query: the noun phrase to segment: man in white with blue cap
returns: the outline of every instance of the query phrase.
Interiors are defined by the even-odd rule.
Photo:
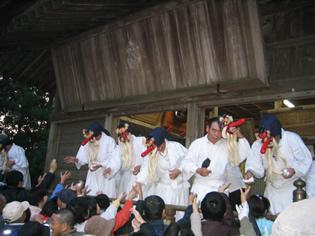
[[[304,179],[310,168],[312,161],[311,153],[305,145],[300,136],[295,133],[283,129],[279,120],[273,114],[269,114],[262,117],[259,126],[259,140],[255,141],[252,146],[252,155],[248,157],[246,164],[246,173],[245,178],[251,178],[253,175],[258,178],[266,177],[266,186],[264,196],[270,200],[270,212],[275,215],[281,212],[292,203],[293,199],[292,194],[295,188],[293,182],[299,178]]]
[[[82,143],[76,156],[69,156],[65,157],[64,161],[69,164],[75,164],[79,170],[82,165],[88,164],[89,169],[87,175],[85,186],[87,186],[90,191],[89,194],[94,196],[99,193],[103,193],[110,197],[116,197],[117,195],[114,176],[118,171],[120,169],[121,163],[115,141],[107,130],[97,122],[93,122],[85,129],[83,129],[83,132],[85,139]]]

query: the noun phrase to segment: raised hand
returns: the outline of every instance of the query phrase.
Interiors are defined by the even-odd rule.
[[[232,184],[230,183],[225,183],[218,188],[218,192],[224,193],[227,188]]]
[[[49,172],[51,173],[55,173],[57,169],[57,163],[56,159],[52,159],[50,163]]]
[[[132,188],[128,194],[128,195],[127,199],[130,200],[131,200],[135,199],[138,195],[138,193],[135,187],[132,187]]]
[[[240,193],[241,203],[245,203],[247,200],[249,192],[250,192],[251,186],[247,186],[245,189],[241,188],[240,191]]]
[[[44,178],[46,175],[46,173],[44,173],[44,174],[39,176],[37,180],[37,183],[35,187],[37,187],[41,184],[44,179]]]
[[[68,171],[63,172],[65,173],[60,172],[60,183],[63,184],[69,179],[71,178],[71,172],[67,170]]]

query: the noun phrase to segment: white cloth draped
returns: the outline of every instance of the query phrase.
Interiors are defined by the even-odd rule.
[[[244,187],[245,187],[245,185],[243,181],[243,176],[241,171],[239,165],[251,155],[251,152],[250,145],[246,138],[242,138],[238,140],[239,160],[238,166],[234,166],[229,162],[227,166],[227,182],[232,184],[229,187],[229,191],[232,192]]]
[[[218,188],[226,182],[226,171],[228,163],[228,150],[226,140],[221,139],[214,144],[209,141],[206,134],[205,136],[195,140],[190,146],[186,157],[182,164],[182,168],[186,175],[190,177],[194,175],[195,177],[192,187],[191,192],[198,194],[198,201],[201,201],[208,192],[218,191]],[[202,176],[196,173],[197,168],[201,168],[203,161],[208,158],[211,160],[209,168],[212,172],[207,176]]]
[[[25,150],[21,147],[13,143],[10,149],[7,154],[8,158],[8,160],[15,161],[15,164],[13,165],[11,169],[14,170],[20,171],[23,175],[23,187],[27,189],[30,189],[31,187],[31,182],[29,170],[29,163],[25,155]]]
[[[131,169],[129,170],[124,170],[121,168],[119,172],[119,176],[118,193],[124,192],[128,193],[131,189],[133,185],[136,181],[136,175],[133,174],[134,167],[139,165],[142,166],[144,160],[141,156],[141,153],[146,150],[146,146],[144,145],[145,139],[145,137],[135,137],[133,134],[132,136],[133,156],[132,155],[133,160],[133,164]],[[118,147],[120,150],[119,146]]]
[[[188,205],[189,185],[188,180],[186,176],[182,173],[174,180],[170,179],[169,175],[169,171],[176,168],[180,168],[182,162],[185,157],[187,150],[184,146],[177,142],[169,141],[166,140],[166,150],[164,154],[157,152],[158,157],[158,161],[156,170],[159,178],[158,182],[153,184],[149,183],[148,176],[148,164],[150,158],[146,157],[143,165],[140,172],[137,177],[137,182],[144,184],[147,189],[147,196],[152,195],[158,195],[164,200],[166,204],[183,205]]]
[[[101,192],[105,194],[109,197],[113,197],[113,198],[117,196],[115,181],[114,177],[119,170],[121,165],[121,163],[119,155],[119,151],[113,138],[109,136],[102,132],[101,137],[99,141],[99,149],[95,163],[96,164],[100,164],[103,166],[95,171],[88,170],[85,185],[92,191],[88,194],[95,196],[97,192]],[[88,149],[89,147],[87,143],[86,145],[80,147],[76,157],[78,159],[78,163],[76,163],[76,166],[79,170],[81,166],[89,163],[89,156]],[[103,172],[105,168],[111,168],[111,172],[108,176],[103,176]]]
[[[266,187],[264,195],[268,198],[271,204],[270,211],[273,214],[277,214],[281,212],[292,203],[292,193],[295,188],[293,182],[300,177],[305,180],[305,178],[310,168],[312,161],[311,154],[298,134],[288,131],[282,130],[282,137],[279,143],[279,152],[282,158],[284,158],[286,163],[280,158],[272,158],[273,168],[275,173],[270,177],[266,178]],[[261,154],[260,151],[262,144],[260,141],[255,141],[252,146],[252,155],[247,159],[246,166],[246,170],[250,171],[258,178],[265,176],[265,172],[268,168],[268,164],[265,155]],[[283,168],[294,168],[296,173],[290,179],[284,179],[281,174]]]

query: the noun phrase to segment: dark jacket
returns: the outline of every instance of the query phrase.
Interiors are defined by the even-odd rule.
[[[0,193],[3,194],[7,201],[7,203],[14,201],[20,201],[18,202],[26,201],[27,199],[27,192],[24,188],[16,187],[12,187],[4,186],[2,190],[0,190]]]

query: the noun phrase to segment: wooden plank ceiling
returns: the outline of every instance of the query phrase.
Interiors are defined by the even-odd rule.
[[[55,89],[55,78],[50,53],[50,49],[55,43],[71,37],[77,35],[82,32],[98,26],[106,24],[116,19],[133,13],[140,10],[164,1],[158,0],[109,0],[105,1],[101,0],[36,0],[26,1],[6,0],[0,2],[0,74],[5,77],[10,77],[25,81],[51,91]]]

